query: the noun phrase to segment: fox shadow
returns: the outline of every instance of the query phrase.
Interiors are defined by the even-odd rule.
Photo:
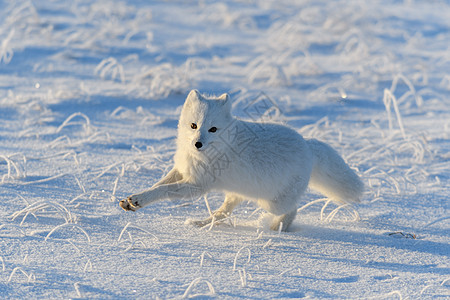
[[[374,249],[379,248],[389,248],[395,250],[405,250],[411,253],[420,253],[439,256],[450,257],[450,245],[443,243],[421,239],[396,238],[387,234],[378,234],[362,233],[332,228],[327,228],[309,225],[301,225],[295,224],[294,228],[292,228],[293,232],[284,235],[283,239],[290,239],[293,244],[297,243],[299,237],[305,238],[309,238],[325,242],[337,242],[335,243],[363,246],[373,246]],[[443,275],[447,275],[450,269],[436,264],[412,264],[389,261],[389,257],[384,261],[375,261],[370,259],[370,256],[363,260],[351,258],[328,256],[304,252],[307,256],[321,260],[328,260],[331,262],[342,262],[361,267],[366,267],[380,269],[388,269],[393,271],[397,271],[417,273],[431,273]],[[283,246],[284,249],[279,249],[276,251],[284,251],[288,252],[300,250],[294,246]],[[373,251],[378,253],[378,250]]]

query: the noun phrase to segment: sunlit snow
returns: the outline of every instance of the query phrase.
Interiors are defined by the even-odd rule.
[[[450,297],[449,241],[450,115],[450,4],[446,1],[250,1],[119,1],[3,0],[0,9],[0,298],[168,299],[210,296],[220,299],[327,298],[382,299],[421,299]],[[264,227],[264,212],[251,203],[241,204],[228,222],[199,229],[186,221],[208,217],[207,202],[213,211],[221,205],[224,195],[213,193],[204,198],[156,203],[135,213],[122,211],[117,202],[152,185],[171,169],[179,111],[188,92],[194,88],[209,94],[231,94],[234,115],[247,120],[283,122],[307,137],[313,137],[331,144],[362,177],[367,189],[362,203],[354,207],[338,207],[314,193],[306,194],[290,232],[277,233]]]

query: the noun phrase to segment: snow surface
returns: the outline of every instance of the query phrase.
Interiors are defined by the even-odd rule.
[[[299,298],[420,299],[450,297],[449,245],[450,111],[450,6],[448,1],[298,1],[290,0],[242,1],[114,1],[102,0],[0,1],[0,298],[114,298],[164,299],[211,296],[222,299]],[[248,119],[285,122],[307,137],[314,137],[333,145],[366,182],[365,200],[352,211],[325,204],[317,194],[308,193],[301,204],[313,204],[301,210],[290,232],[278,233],[265,230],[261,211],[249,202],[239,206],[229,223],[201,229],[186,224],[186,220],[208,217],[204,198],[161,202],[134,213],[121,210],[117,201],[150,186],[171,168],[178,115],[188,91],[194,88],[213,94],[230,93],[234,101],[233,114]],[[210,194],[207,199],[213,210],[221,204],[222,194]]]

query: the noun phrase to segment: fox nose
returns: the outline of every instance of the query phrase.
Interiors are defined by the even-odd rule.
[[[201,142],[196,142],[195,145],[196,148],[199,149],[203,146]]]

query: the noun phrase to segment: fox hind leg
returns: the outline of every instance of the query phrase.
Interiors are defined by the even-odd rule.
[[[294,209],[294,210],[286,214],[281,215],[279,216],[273,215],[270,226],[270,229],[274,231],[279,231],[279,230],[283,231],[287,231],[288,228],[294,220],[296,216],[297,212],[297,209]]]
[[[201,227],[211,224],[211,222],[215,222],[220,221],[230,216],[232,212],[237,205],[243,201],[243,198],[238,195],[234,194],[227,194],[226,193],[224,202],[219,209],[215,211],[212,215],[204,220],[196,221],[192,221],[191,223],[196,226]]]

